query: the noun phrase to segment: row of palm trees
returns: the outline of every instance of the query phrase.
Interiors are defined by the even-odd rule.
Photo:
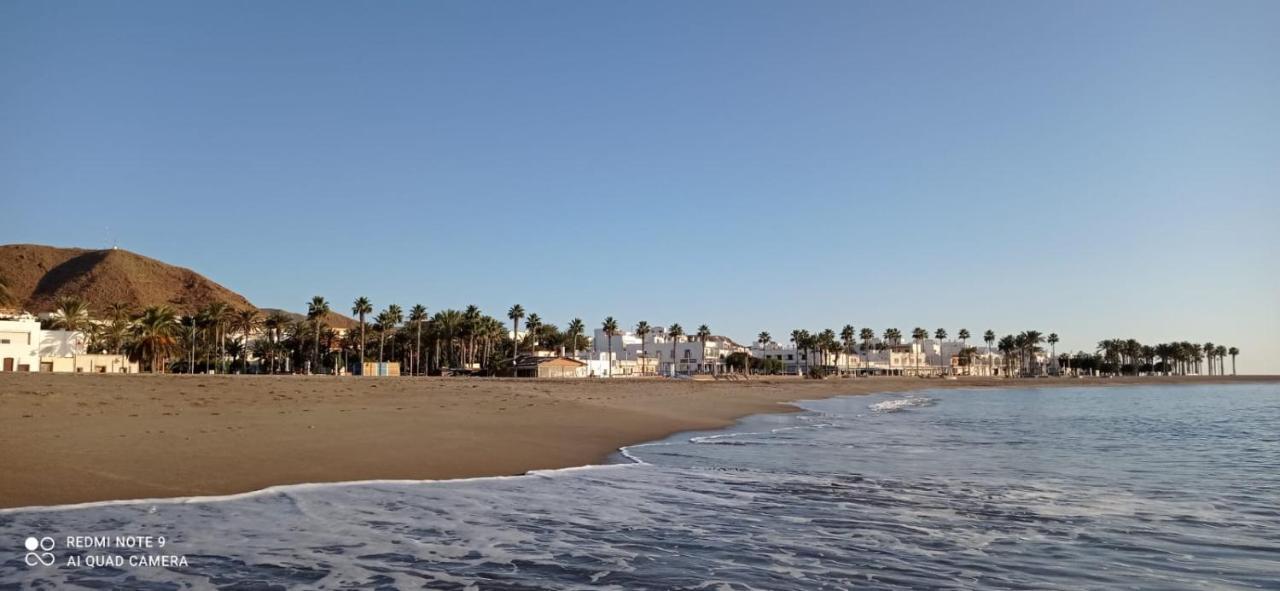
[[[793,330],[790,335],[790,341],[797,350],[805,352],[804,359],[815,359],[818,366],[831,366],[830,358],[843,354],[847,356],[885,350],[901,345],[903,341],[903,332],[897,328],[887,328],[881,334],[880,340],[876,340],[876,331],[868,326],[858,330],[851,324],[846,324],[838,333],[833,329],[812,332],[802,329]],[[1043,353],[1042,342],[1054,347],[1060,340],[1056,332],[1045,336],[1040,331],[1030,330],[1014,335],[1007,335],[997,340],[994,330],[986,330],[983,336],[989,354],[993,345],[997,345],[1008,365],[1006,371],[1013,371],[1013,360],[1017,359],[1017,368],[1023,371],[1044,370],[1033,363],[1039,353]],[[961,341],[960,364],[965,365],[971,364],[977,350],[966,344],[973,334],[966,328],[960,328],[955,337]],[[910,333],[912,341],[919,345],[930,337],[930,330],[917,326]],[[774,338],[766,330],[757,335],[757,341],[762,347],[772,342]],[[932,331],[932,337],[940,341],[947,339],[950,333],[943,327]],[[920,355],[915,355],[913,361],[918,373],[922,359]]]
[[[571,319],[564,330],[515,304],[507,312],[510,334],[502,322],[472,305],[463,310],[446,309],[429,316],[426,306],[413,305],[406,316],[399,305],[390,304],[376,314],[368,297],[357,298],[350,308],[359,328],[342,334],[329,325],[331,307],[326,299],[317,295],[308,302],[305,318],[275,310],[265,315],[253,308],[239,308],[217,301],[185,316],[168,306],[152,306],[138,312],[121,303],[109,305],[96,321],[86,302],[76,297],[61,298],[49,321],[53,328],[85,333],[90,351],[128,354],[150,371],[281,373],[295,371],[326,372],[347,366],[349,361],[370,361],[370,332],[376,339],[377,361],[398,360],[409,375],[437,373],[450,368],[493,373],[524,351],[561,349],[575,354],[592,343],[580,318]],[[1142,373],[1226,375],[1225,358],[1230,355],[1233,376],[1239,348],[1205,343],[1176,342],[1147,346],[1133,339],[1110,339],[1099,342],[1096,353],[1056,354],[1059,335],[1031,330],[998,338],[988,329],[982,336],[989,354],[994,346],[1002,355],[1006,373],[1041,374],[1048,369],[1038,362],[1047,343],[1060,368],[1111,374]],[[818,366],[830,366],[832,357],[884,350],[903,343],[903,331],[888,327],[876,341],[876,330],[845,325],[841,330],[792,330],[789,340]],[[971,364],[978,349],[966,345],[972,333],[963,327],[955,334],[961,342],[960,365]],[[601,323],[612,358],[614,338],[622,329],[612,316]],[[664,331],[672,341],[671,359],[677,359],[677,344],[686,332],[677,322]],[[661,329],[641,320],[633,330],[642,339]],[[710,328],[703,323],[692,336],[705,344],[713,336]],[[919,345],[931,335],[928,330],[916,326],[909,335]],[[774,341],[766,330],[756,336],[762,346]],[[950,333],[940,327],[932,332],[933,339],[944,340]],[[251,368],[250,356],[260,360]]]
[[[1126,374],[1137,375],[1141,373],[1171,375],[1205,374],[1210,375],[1226,375],[1225,358],[1231,356],[1231,375],[1236,374],[1236,357],[1241,352],[1236,346],[1228,347],[1210,342],[1199,344],[1186,341],[1145,345],[1134,339],[1116,339],[1101,340],[1097,345],[1096,354],[1092,356],[1080,352],[1068,360],[1078,364],[1090,364],[1096,371],[1118,375]]]

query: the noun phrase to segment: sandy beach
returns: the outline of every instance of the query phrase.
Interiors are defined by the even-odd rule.
[[[810,380],[783,378],[738,381],[612,380],[543,381],[533,380],[410,378],[388,379],[280,376],[85,375],[0,373],[0,508],[107,500],[239,493],[281,484],[379,479],[437,479],[511,474],[600,462],[622,446],[661,438],[676,432],[723,427],[746,415],[795,410],[785,402],[801,399],[930,388],[1111,385],[1145,383],[1276,380],[1272,377],[1218,377],[1006,380],[977,378],[953,380],[893,378]]]

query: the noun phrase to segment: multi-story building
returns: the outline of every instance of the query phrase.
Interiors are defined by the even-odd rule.
[[[602,329],[596,329],[593,340],[593,356],[612,353],[615,363],[635,362],[639,374],[681,375],[724,372],[725,361],[730,354],[737,352],[748,352],[748,349],[723,336],[711,336],[704,342],[696,337],[682,336],[674,339],[661,327],[657,327],[642,339],[631,331],[621,331],[607,337]]]

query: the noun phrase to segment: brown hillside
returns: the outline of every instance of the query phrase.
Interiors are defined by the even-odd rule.
[[[331,328],[344,329],[351,329],[358,327],[358,321],[352,318],[348,317],[336,312],[330,311],[325,318],[325,325]],[[296,321],[303,321],[307,320],[307,315],[286,310],[271,308],[261,308],[262,313],[265,315],[275,312],[281,312]]]
[[[74,295],[86,299],[92,312],[97,313],[113,302],[125,302],[139,309],[154,305],[169,305],[183,312],[191,312],[214,301],[224,302],[238,309],[253,307],[247,299],[189,269],[174,266],[125,250],[92,250],[24,244],[0,246],[0,276],[6,279],[10,293],[20,306],[33,313],[53,311],[60,296]]]

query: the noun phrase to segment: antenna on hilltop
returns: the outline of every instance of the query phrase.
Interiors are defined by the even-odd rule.
[[[118,240],[115,235],[111,233],[109,225],[105,227],[105,228],[110,239],[111,243],[111,250],[118,250]]]

